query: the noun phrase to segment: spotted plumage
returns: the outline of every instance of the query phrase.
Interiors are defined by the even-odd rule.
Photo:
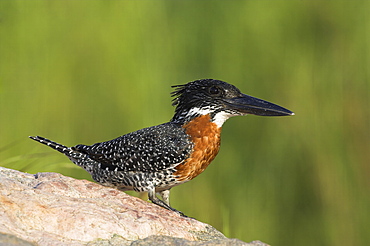
[[[251,114],[266,116],[276,116],[293,115],[291,111],[272,103],[243,94],[234,86],[222,81],[210,79],[192,81],[184,85],[175,86],[173,105],[176,106],[175,113],[170,122],[132,132],[112,140],[91,145],[77,145],[73,147],[67,147],[39,136],[29,137],[66,155],[70,160],[90,173],[94,180],[103,185],[116,188],[123,191],[130,190],[141,192],[148,192],[149,199],[154,203],[167,209],[183,214],[170,206],[169,199],[169,191],[173,187],[193,179],[205,170],[218,153],[220,145],[220,136],[223,123],[229,118],[233,116]],[[162,200],[157,197],[156,192],[161,196]]]

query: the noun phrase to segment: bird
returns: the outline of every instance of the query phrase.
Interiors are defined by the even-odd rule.
[[[86,170],[91,175],[93,180],[104,186],[116,188],[121,191],[133,190],[137,192],[147,192],[149,200],[156,205],[175,212],[182,216],[188,217],[183,213],[170,206],[170,189],[193,179],[203,172],[214,159],[219,152],[222,126],[227,119],[234,116],[241,116],[249,114],[263,116],[282,116],[295,115],[292,111],[267,101],[244,94],[235,86],[223,81],[214,79],[200,79],[185,84],[171,86],[175,89],[171,94],[172,104],[175,108],[174,115],[170,121],[162,124],[141,129],[121,136],[112,140],[88,145],[80,144],[72,147],[68,147],[45,138],[38,136],[29,136],[34,140],[46,145],[66,155],[72,162]]]

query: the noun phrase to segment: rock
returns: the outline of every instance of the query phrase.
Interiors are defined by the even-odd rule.
[[[13,235],[5,234],[0,233],[0,245],[13,246],[33,246],[36,244],[33,244],[24,240],[20,239]]]
[[[175,213],[112,188],[108,188],[86,180],[78,180],[55,173],[38,173],[34,175],[0,167],[0,233],[9,234],[0,236],[0,245],[149,245],[256,245],[261,246],[267,244],[248,244],[236,239],[228,239],[221,233],[211,226],[190,218],[182,217]],[[13,244],[2,244],[5,240],[15,240]]]
[[[246,243],[240,240],[236,239],[216,239],[208,241],[199,242],[199,241],[196,242],[187,240],[182,238],[177,238],[166,236],[151,236],[144,239],[132,242],[130,246],[136,246],[159,245],[163,246],[167,245],[170,246],[174,245],[189,246],[197,246],[195,245],[202,246],[269,246],[259,241],[254,241],[250,243]]]

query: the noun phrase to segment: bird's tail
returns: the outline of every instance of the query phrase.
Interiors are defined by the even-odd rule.
[[[48,139],[38,136],[30,136],[30,138],[41,143],[50,147],[68,156],[69,156],[70,152],[72,152],[72,150],[68,147],[52,141]]]
[[[95,161],[89,158],[89,156],[84,153],[79,152],[79,151],[72,147],[72,148],[68,147],[39,136],[30,136],[30,138],[34,140],[50,147],[62,153],[68,157],[72,162],[88,171],[90,174],[92,170],[94,165],[96,165]]]
[[[70,160],[76,164],[85,168],[81,159],[86,159],[86,154],[80,152],[74,149],[73,147],[71,148],[58,143],[52,141],[48,139],[38,136],[30,136],[30,138],[34,140],[50,147],[53,149],[58,151],[66,155]]]

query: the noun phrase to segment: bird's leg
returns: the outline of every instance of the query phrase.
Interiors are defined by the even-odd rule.
[[[167,198],[165,194],[164,196],[166,197],[164,199],[165,201],[160,200],[156,195],[155,188],[148,190],[148,196],[150,201],[157,205],[162,207],[171,211],[177,212],[179,214],[184,217],[188,217],[182,213],[182,212],[175,209],[169,206],[166,202],[170,201],[169,200],[169,191],[164,193],[166,194],[167,192]],[[163,194],[162,191],[161,194]]]
[[[165,203],[169,206],[170,206],[170,199],[169,201],[170,190],[168,189],[169,190],[165,190],[158,192],[162,198]]]

